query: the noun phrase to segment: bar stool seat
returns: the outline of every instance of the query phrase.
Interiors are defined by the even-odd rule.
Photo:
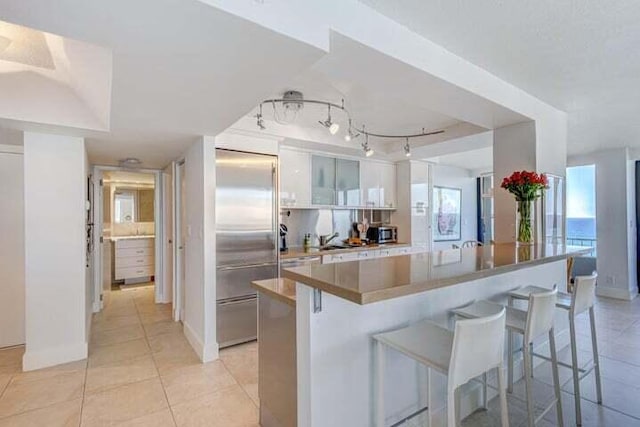
[[[577,426],[582,424],[581,409],[581,400],[580,381],[594,370],[595,376],[597,403],[602,405],[602,392],[598,349],[594,307],[595,303],[595,290],[597,279],[597,273],[593,272],[590,276],[576,276],[572,294],[558,293],[557,307],[567,311],[570,330],[570,343],[572,360],[570,364],[559,362],[558,365],[571,369],[573,374],[574,400]],[[590,367],[579,367],[578,362],[577,337],[575,320],[576,316],[584,312],[588,312],[590,322],[592,353],[593,360]],[[542,292],[546,292],[550,290],[532,285],[508,292],[510,306],[515,299],[524,300],[529,299],[530,295]],[[509,382],[511,385],[511,375]],[[545,357],[535,354],[539,357]]]
[[[427,407],[418,411],[412,415],[428,410],[428,423],[430,427],[433,413],[431,390],[431,368],[447,376],[447,427],[454,427],[458,425],[460,406],[458,400],[459,387],[481,375],[486,376],[486,372],[496,369],[498,378],[501,412],[501,427],[508,427],[508,415],[503,367],[503,352],[505,332],[505,309],[499,306],[487,315],[474,319],[457,321],[453,332],[427,320],[423,320],[409,326],[396,330],[377,334],[373,336],[376,357],[375,380],[375,426],[381,427],[385,425],[384,385],[385,357],[385,347],[391,348],[427,367]]]
[[[504,308],[506,313],[505,327],[518,333],[523,334],[526,328],[527,312],[513,307],[505,307],[501,304],[485,300],[479,300],[469,305],[452,310],[451,312],[463,318],[471,319],[472,318],[484,317],[501,309]]]
[[[538,293],[547,292],[551,289],[530,285],[517,289],[508,292],[508,296],[512,298],[523,300],[528,300],[530,295],[533,293]],[[556,307],[566,309],[570,309],[572,296],[566,293],[558,292],[557,297]]]
[[[425,365],[430,366],[444,373],[448,373],[453,345],[454,333],[428,320],[424,320],[405,328],[376,335],[373,337],[378,341],[420,362]]]
[[[528,427],[533,427],[548,412],[555,406],[557,411],[557,424],[562,427],[563,423],[560,385],[558,373],[558,363],[556,355],[554,328],[553,323],[557,292],[556,288],[528,294],[529,310],[521,310],[510,306],[504,307],[506,316],[505,327],[509,333],[508,340],[508,367],[510,390],[513,380],[513,333],[521,334],[523,338],[523,344],[522,348],[524,361]],[[555,399],[546,407],[541,415],[535,418],[531,378],[531,371],[533,354],[531,350],[534,339],[548,333],[552,365],[552,372],[554,381]],[[473,319],[495,310],[503,305],[491,301],[481,300],[460,308],[452,310],[453,314],[466,319]],[[483,392],[485,403],[487,392],[485,383]]]

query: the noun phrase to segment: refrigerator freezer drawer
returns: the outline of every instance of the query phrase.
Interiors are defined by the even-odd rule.
[[[217,294],[216,298],[218,301],[222,300],[250,295],[253,295],[257,292],[251,286],[252,281],[268,279],[273,278],[278,276],[276,263],[264,263],[255,265],[226,267],[221,267],[217,269]]]
[[[235,300],[219,301],[217,304],[217,337],[220,349],[221,348],[257,339],[257,296]]]

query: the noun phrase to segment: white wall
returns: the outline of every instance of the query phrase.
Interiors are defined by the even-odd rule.
[[[218,358],[218,348],[216,336],[216,315],[215,311],[216,299],[215,276],[215,165],[215,138],[205,136],[194,142],[185,155],[186,209],[185,274],[184,334],[202,361],[209,361]]]
[[[455,241],[433,242],[433,250],[440,250],[451,249],[453,243],[458,245],[467,240],[477,240],[477,188],[476,177],[472,174],[470,170],[451,166],[437,164],[432,166],[432,178],[434,186],[458,188],[462,189],[461,240]]]
[[[24,323],[25,311],[24,254],[24,219],[23,150],[22,146],[12,145],[4,145],[6,139],[0,130],[0,234],[2,243],[0,247],[0,269],[2,280],[0,287],[0,348],[17,345],[24,344],[25,340],[25,327]]]
[[[623,299],[631,299],[637,295],[636,256],[635,193],[634,165],[630,159],[627,148],[618,148],[570,158],[568,162],[569,166],[596,164],[596,212],[597,268],[599,276],[597,290],[599,295]]]
[[[26,350],[23,360],[23,369],[30,370],[87,358],[87,284],[85,249],[85,206],[87,161],[84,140],[80,138],[32,133],[24,133],[25,228],[26,340]]]

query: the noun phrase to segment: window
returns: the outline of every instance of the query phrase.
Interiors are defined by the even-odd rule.
[[[595,180],[595,165],[586,165],[567,168],[567,244],[581,246],[590,246],[595,248],[596,244],[596,203]]]

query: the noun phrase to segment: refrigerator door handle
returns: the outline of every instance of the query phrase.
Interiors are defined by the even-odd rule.
[[[250,268],[263,267],[272,266],[276,266],[278,262],[263,262],[265,263],[252,264],[248,264],[229,266],[217,267],[218,272],[219,271],[227,271],[245,269]]]
[[[257,300],[257,295],[250,295],[252,296],[248,296],[236,298],[220,301],[217,302],[217,305],[222,306],[228,306],[249,302],[255,300]]]

